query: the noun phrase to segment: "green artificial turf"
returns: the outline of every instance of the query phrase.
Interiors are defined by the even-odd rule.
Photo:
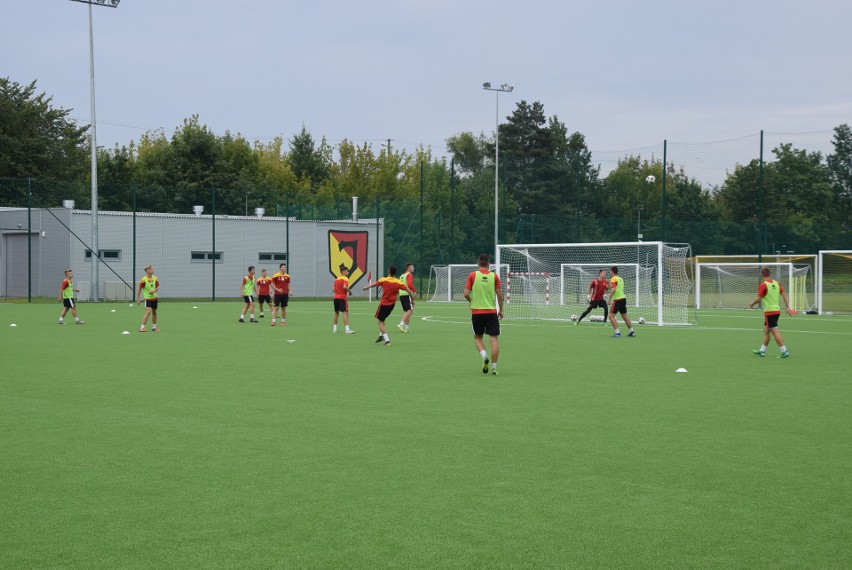
[[[760,345],[762,318],[758,311],[699,312],[697,325],[682,327],[637,326],[638,337],[613,339],[608,324],[533,321],[504,321],[498,377],[482,375],[465,305],[418,303],[410,335],[398,332],[399,306],[388,321],[392,346],[376,345],[375,304],[351,303],[352,335],[331,334],[331,302],[292,301],[285,327],[237,322],[241,302],[183,303],[163,299],[159,308],[161,333],[137,333],[142,308],[120,304],[80,304],[83,326],[55,324],[60,305],[0,305],[0,568],[554,568],[847,568],[852,566],[852,383],[850,377],[852,317],[804,315],[781,318],[781,329],[792,356],[781,361],[773,343],[763,359],[750,353]]]

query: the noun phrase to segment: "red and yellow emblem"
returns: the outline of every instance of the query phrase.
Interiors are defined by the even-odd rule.
[[[339,268],[341,264],[349,269],[349,279],[350,287],[354,286],[367,272],[368,246],[368,231],[346,231],[328,230],[329,242],[329,271],[336,278],[342,276]]]

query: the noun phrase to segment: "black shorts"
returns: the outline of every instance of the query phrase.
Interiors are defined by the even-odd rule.
[[[244,294],[243,299],[245,303],[253,303],[254,301],[254,296],[252,295],[245,296]]]
[[[152,309],[152,310],[156,310],[158,306],[158,299],[154,299],[152,300],[146,300],[145,302],[145,306]]]
[[[400,303],[404,311],[408,311],[413,309],[413,303],[411,299],[410,295],[400,295],[399,297]]]
[[[274,297],[274,307],[287,307],[288,303],[289,295],[287,294],[275,294]]]
[[[376,312],[375,316],[379,321],[384,322],[388,316],[392,313],[395,305],[382,305],[380,304]]]
[[[270,295],[259,295],[258,298],[258,302],[262,304],[262,303],[266,303],[271,306],[272,302],[272,299]]]
[[[780,315],[780,312],[775,314],[765,314],[765,328],[770,329],[777,328]]]
[[[483,313],[481,314],[472,314],[471,319],[474,336],[481,336],[486,333],[490,336],[500,336],[500,325],[497,313]]]
[[[348,304],[346,299],[333,299],[334,309],[335,313],[348,312]]]
[[[625,314],[628,312],[627,307],[627,302],[625,297],[621,299],[615,300],[612,304],[611,309],[611,313],[614,314],[620,313],[621,314]]]
[[[70,309],[75,307],[75,302],[73,298],[63,298],[63,306]]]
[[[600,308],[607,309],[607,304],[605,300],[593,300],[589,302],[589,307],[594,309],[595,308]]]

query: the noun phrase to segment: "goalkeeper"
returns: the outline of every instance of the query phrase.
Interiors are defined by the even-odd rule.
[[[604,312],[603,318],[604,324],[608,316],[608,307],[604,296],[606,292],[610,287],[610,283],[606,276],[606,270],[600,269],[598,278],[591,281],[587,297],[589,304],[587,308],[575,322],[575,326],[595,308],[602,308]]]

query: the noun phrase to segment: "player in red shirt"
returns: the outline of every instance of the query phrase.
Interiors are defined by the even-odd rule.
[[[404,283],[396,277],[396,273],[397,269],[395,265],[391,265],[388,269],[388,275],[365,287],[364,291],[376,287],[382,287],[383,293],[375,316],[378,322],[378,326],[380,334],[375,342],[379,343],[384,341],[384,346],[389,346],[391,343],[385,327],[385,320],[391,313],[396,303],[400,290],[406,290],[408,294],[413,296],[414,292]]]
[[[334,316],[333,321],[333,333],[337,332],[338,317],[341,312],[343,315],[343,320],[345,327],[345,334],[354,334],[355,331],[351,330],[349,323],[347,297],[352,294],[349,284],[349,270],[343,263],[339,267],[341,275],[334,282],[332,291],[333,291]]]
[[[275,327],[275,321],[280,307],[281,312],[281,319],[280,326],[286,325],[286,311],[289,301],[289,296],[292,290],[290,285],[291,281],[290,275],[287,272],[287,263],[280,263],[278,272],[272,276],[272,286],[274,293],[274,303],[272,311],[272,321],[271,325]]]
[[[273,308],[270,290],[272,282],[272,279],[267,274],[267,270],[263,269],[260,277],[256,281],[255,286],[258,297],[258,303],[260,310],[259,317],[264,319],[263,306],[265,302],[270,310]]]
[[[610,287],[610,283],[606,276],[606,270],[600,269],[598,278],[591,281],[587,297],[589,304],[587,308],[574,323],[576,325],[595,308],[603,308],[604,312],[604,322],[605,324],[608,316],[608,307],[604,296],[606,292]]]

